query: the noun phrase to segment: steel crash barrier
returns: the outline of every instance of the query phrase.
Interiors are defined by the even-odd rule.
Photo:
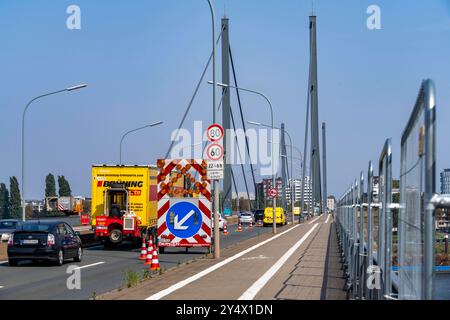
[[[374,170],[373,161],[369,162],[366,176],[363,171],[338,201],[336,215],[339,243],[349,297],[353,299],[381,300],[434,299],[435,255],[435,213],[438,208],[450,208],[450,197],[436,193],[436,133],[435,125],[436,115],[434,82],[428,79],[422,82],[417,100],[401,138],[401,152],[399,188],[393,188],[392,164],[392,139],[387,139],[380,153],[376,177]],[[394,189],[398,189],[399,199],[393,200]]]

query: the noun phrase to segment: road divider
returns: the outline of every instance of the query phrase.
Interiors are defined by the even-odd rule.
[[[284,264],[294,253],[312,233],[316,229],[318,225],[317,223],[293,246],[262,276],[249,288],[237,299],[240,300],[252,300],[258,293]]]
[[[198,273],[167,288],[152,295],[144,300],[159,300],[170,294],[199,279],[226,265],[231,262],[260,247],[282,236],[287,233],[292,231],[302,225],[296,225],[285,231],[272,237],[253,246],[220,262]]]

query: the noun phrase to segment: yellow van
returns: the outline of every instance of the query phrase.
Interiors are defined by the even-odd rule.
[[[266,207],[264,213],[264,221],[263,219],[264,226],[273,224],[273,208],[271,207]],[[283,208],[277,206],[276,211],[276,224],[281,225],[285,225],[286,223],[286,219],[285,214]]]

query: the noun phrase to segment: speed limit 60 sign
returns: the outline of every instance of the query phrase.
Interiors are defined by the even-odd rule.
[[[217,124],[212,124],[214,125],[209,126],[207,130],[207,137],[209,141],[214,142],[220,141],[223,137],[224,136],[224,132],[223,127]]]
[[[211,161],[215,161],[220,160],[222,159],[224,155],[224,151],[223,147],[219,144],[212,144],[210,145],[209,145],[206,151],[207,152],[207,156]]]

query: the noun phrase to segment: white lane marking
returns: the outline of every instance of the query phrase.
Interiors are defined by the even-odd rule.
[[[330,213],[327,217],[326,222],[325,220],[325,224],[327,224],[329,220],[330,216]]]
[[[321,216],[318,217],[309,222],[309,224],[311,224],[318,220]]]
[[[0,289],[3,289],[4,287],[5,286],[0,286]]]
[[[311,234],[316,228],[319,224],[315,224],[303,237],[282,256],[267,272],[263,275],[249,288],[237,299],[240,300],[252,300],[258,293],[267,283],[284,264],[294,253],[303,243]]]
[[[98,263],[94,263],[92,264],[83,266],[75,268],[75,270],[80,269],[82,269],[98,265],[106,263],[104,262],[96,262]]]
[[[171,286],[159,292],[152,295],[144,300],[159,300],[166,296],[183,287],[203,277],[212,272],[233,261],[254,250],[270,242],[295,229],[301,225],[296,225],[290,229],[285,231],[270,238],[239,253],[220,262],[194,275]]]

